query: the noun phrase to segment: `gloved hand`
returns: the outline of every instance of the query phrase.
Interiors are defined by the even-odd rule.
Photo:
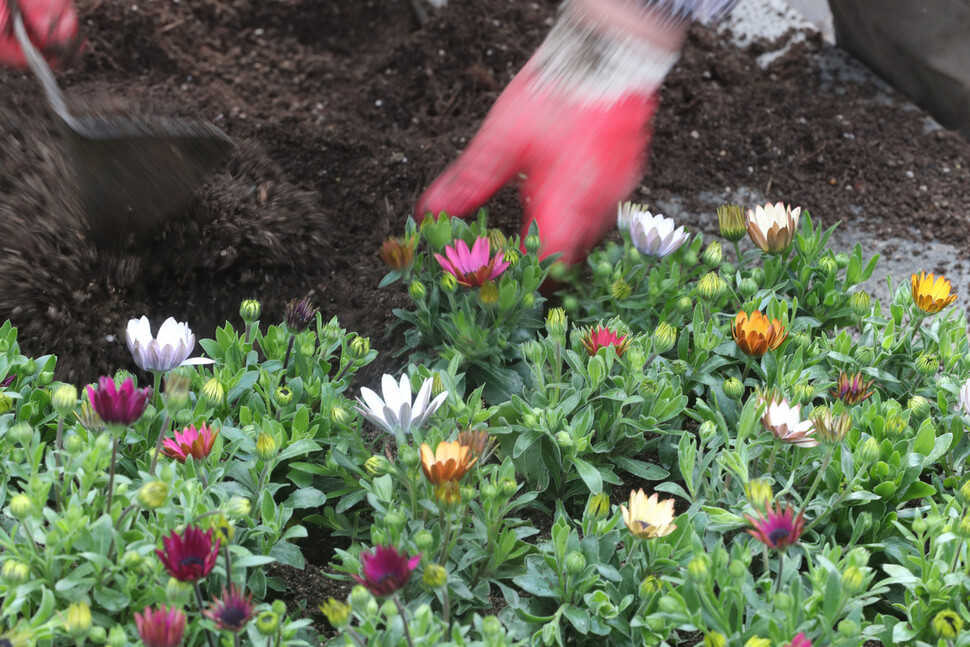
[[[73,3],[69,0],[18,0],[25,28],[31,41],[52,65],[63,60],[78,49],[78,19]],[[14,33],[14,26],[7,0],[0,0],[0,65],[19,67],[26,67],[24,55]]]
[[[689,0],[680,0],[677,11],[661,10],[649,0],[567,0],[554,29],[523,69],[506,88],[457,162],[439,176],[418,200],[417,215],[445,211],[453,215],[466,216],[519,173],[525,176],[520,189],[524,208],[523,238],[533,220],[538,222],[542,257],[561,251],[560,260],[568,264],[579,262],[615,225],[617,203],[626,198],[642,178],[652,131],[651,119],[657,107],[657,92],[666,73],[678,58],[690,14]]]

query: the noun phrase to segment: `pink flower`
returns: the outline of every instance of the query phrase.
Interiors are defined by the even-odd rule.
[[[766,402],[767,406],[761,420],[763,427],[774,435],[778,440],[799,446],[808,448],[817,446],[819,442],[813,436],[815,430],[812,420],[802,421],[800,417],[800,405],[790,405],[786,399],[772,394],[767,400],[759,395],[759,404]]]
[[[193,425],[188,426],[180,432],[176,431],[174,439],[165,439],[161,452],[165,455],[176,460],[181,463],[185,462],[190,455],[197,461],[203,460],[208,457],[218,434],[218,430],[213,430],[203,423],[198,429]]]
[[[182,535],[173,531],[169,537],[163,537],[164,550],[156,550],[157,555],[170,575],[179,581],[188,582],[195,582],[205,577],[212,571],[219,553],[220,540],[213,541],[213,530],[204,531],[196,526],[188,526]]]
[[[787,647],[813,647],[811,641],[809,640],[804,632],[798,634],[794,637],[791,642]]]
[[[245,595],[232,583],[227,590],[224,586],[221,598],[214,598],[212,606],[204,614],[215,622],[218,628],[234,632],[240,632],[252,617],[254,609],[252,602],[252,594]]]
[[[132,378],[128,377],[118,389],[111,377],[101,376],[98,381],[98,387],[88,386],[88,395],[93,409],[104,422],[109,424],[130,425],[139,419],[146,409],[151,392],[151,388],[136,389]]]
[[[771,549],[783,550],[787,547],[798,543],[804,527],[803,512],[799,512],[795,517],[793,508],[789,507],[782,509],[780,502],[775,509],[767,508],[766,518],[759,515],[755,518],[745,514],[745,518],[755,527],[747,531]]]
[[[136,627],[145,647],[177,647],[182,640],[186,622],[186,617],[182,611],[176,607],[167,608],[162,604],[156,611],[150,607],[146,607],[141,614],[134,613]]]
[[[445,256],[435,254],[436,259],[445,271],[455,276],[458,283],[467,287],[475,288],[479,287],[501,275],[509,265],[509,261],[500,260],[500,253],[490,258],[490,246],[488,238],[482,237],[476,239],[470,251],[465,241],[460,239],[456,241],[455,246],[445,246]]]
[[[609,346],[613,346],[618,357],[622,356],[626,350],[629,343],[627,334],[621,336],[604,326],[597,326],[586,331],[581,341],[590,356],[594,356],[600,349]]]
[[[393,546],[383,546],[377,545],[374,549],[373,553],[365,551],[360,556],[363,577],[352,575],[356,581],[364,586],[373,594],[377,596],[389,595],[406,585],[421,558],[420,554],[410,557],[400,553]]]

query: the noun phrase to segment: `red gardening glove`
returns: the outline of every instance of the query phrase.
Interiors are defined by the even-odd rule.
[[[570,265],[579,261],[615,226],[617,203],[625,199],[642,178],[652,131],[651,120],[657,106],[657,91],[665,75],[676,60],[686,27],[683,20],[646,12],[642,0],[574,0],[566,4],[561,17],[545,42],[500,96],[478,132],[456,163],[435,180],[419,200],[417,214],[445,212],[465,217],[516,175],[525,174],[520,190],[525,212],[523,238],[533,220],[539,224],[542,257],[561,252],[560,260]]]
[[[25,27],[31,41],[52,65],[67,58],[79,48],[78,19],[72,0],[18,0]],[[0,65],[4,65],[22,68],[26,66],[26,60],[14,33],[14,26],[6,0],[0,0]]]

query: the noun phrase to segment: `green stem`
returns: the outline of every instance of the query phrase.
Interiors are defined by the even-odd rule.
[[[153,371],[153,379],[152,402],[156,410],[160,409],[161,399],[160,390],[162,373],[158,371]]]
[[[204,605],[200,585],[198,581],[194,581],[194,587],[195,595],[199,610],[200,616],[204,616]],[[213,641],[212,632],[206,632],[207,640],[210,647],[216,647],[216,645]]]
[[[110,517],[112,508],[113,496],[113,491],[116,467],[116,463],[118,447],[118,438],[114,434],[112,454],[110,465],[108,494],[107,499],[107,512]]]
[[[809,505],[820,482],[831,462],[835,448],[833,445],[830,449],[825,458],[821,467],[817,473],[812,485],[807,496],[803,500],[802,508],[805,509]]]
[[[860,474],[866,471],[868,465],[864,466],[861,466],[860,469],[853,478],[851,483],[847,484],[846,486],[836,499],[829,507],[829,512],[837,508],[844,499],[853,489],[855,484],[858,479]],[[803,529],[803,535],[816,526],[826,515],[821,514]]]
[[[779,443],[776,439],[773,444],[772,450],[769,458],[769,462],[766,474],[768,477],[773,479],[773,470],[777,452],[779,447]]]
[[[395,594],[393,597],[394,602],[399,612],[403,624],[406,641],[409,647],[414,647],[408,626],[408,621],[403,604],[401,602],[399,596]]]
[[[736,255],[737,267],[739,271],[743,269],[745,264],[745,260],[740,250],[739,246],[738,241],[731,241]]]
[[[170,422],[170,417],[166,411],[162,426],[159,431],[149,471],[150,474],[154,475],[156,469],[163,444]]]
[[[784,562],[784,551],[779,551],[778,556],[779,554],[778,578],[777,578],[775,590],[775,596],[780,592],[783,574]]]
[[[282,374],[285,385],[285,378],[288,365],[292,350],[294,346],[295,340],[295,336],[292,332],[290,335],[282,369]]]
[[[63,484],[66,478],[65,472],[61,468],[61,461],[60,454],[63,449],[63,433],[64,423],[63,416],[58,416],[58,425],[56,433],[54,458],[56,468],[54,490],[55,488],[55,511],[60,511],[63,505],[62,494]]]

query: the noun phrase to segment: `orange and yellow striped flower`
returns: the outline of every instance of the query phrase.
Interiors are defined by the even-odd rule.
[[[437,446],[434,453],[426,443],[422,443],[420,447],[422,470],[429,482],[437,486],[449,481],[456,482],[462,478],[476,461],[477,457],[472,455],[470,447],[462,444],[458,441],[442,441]]]
[[[954,302],[957,298],[957,294],[951,294],[951,283],[942,276],[936,277],[931,273],[921,272],[919,276],[914,273],[911,278],[913,300],[919,309],[926,314],[935,314]]]
[[[732,334],[737,344],[744,353],[751,356],[759,357],[769,350],[773,350],[779,347],[786,338],[788,333],[783,323],[777,319],[769,319],[756,309],[750,316],[743,311],[738,313],[732,326]]]

